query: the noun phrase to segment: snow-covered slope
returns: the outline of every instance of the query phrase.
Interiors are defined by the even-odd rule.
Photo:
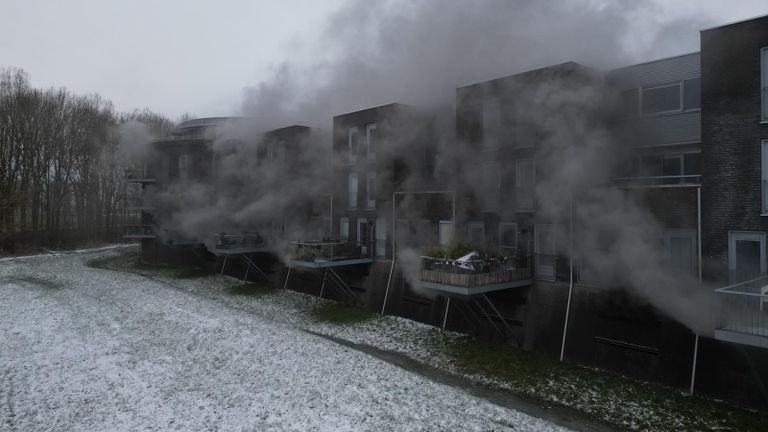
[[[73,254],[54,257],[14,259],[0,263],[0,430],[14,431],[57,430],[298,430],[333,431],[470,430],[561,431],[566,429],[474,397],[462,391],[433,382],[362,353],[306,333],[290,319],[274,319],[175,287],[174,282],[135,274],[93,269],[84,264],[94,256]],[[209,284],[211,277],[190,284]]]

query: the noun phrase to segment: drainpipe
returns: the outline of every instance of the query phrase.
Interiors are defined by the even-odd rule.
[[[384,315],[386,305],[394,269],[396,255],[395,251],[396,243],[396,200],[396,193],[393,193],[392,198],[392,221],[393,225],[392,234],[392,255],[391,266],[388,279],[384,300],[382,306],[381,315]]]
[[[569,288],[564,325],[561,348],[560,357],[561,363],[564,359],[564,354],[571,303],[574,284],[573,275],[573,193],[571,188],[570,194],[569,213],[569,270],[570,268]]]
[[[396,260],[396,196],[399,194],[403,195],[410,194],[440,194],[451,193],[452,198],[453,236],[455,240],[456,216],[456,191],[437,190],[435,191],[419,191],[409,192],[407,191],[393,192],[392,197],[392,221],[393,225],[392,234],[392,262],[381,312],[381,315],[384,315],[387,300]]]
[[[697,242],[698,264],[698,289],[702,290],[702,239],[701,206],[701,184],[697,189]],[[699,334],[696,330],[695,337],[690,386],[689,393],[693,396],[694,391],[699,341]]]

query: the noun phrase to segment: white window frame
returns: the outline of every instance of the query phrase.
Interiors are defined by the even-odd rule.
[[[761,122],[768,122],[768,47],[763,47],[760,51],[761,86]]]
[[[352,209],[356,209],[358,206],[358,195],[359,185],[358,176],[356,172],[350,172],[348,176],[348,208]]]
[[[348,128],[347,139],[348,161],[348,165],[355,165],[357,161],[357,151],[358,151],[356,139],[357,139],[358,130],[356,127]]]
[[[375,185],[376,179],[376,173],[373,171],[368,171],[366,174],[366,209],[375,209],[376,207]]]
[[[507,222],[499,223],[499,250],[506,249],[517,250],[518,246],[518,232],[516,223]],[[504,228],[512,228],[514,235],[514,245],[510,246],[504,245],[503,238],[503,234]]]
[[[768,140],[762,140],[761,143],[761,209],[761,216],[768,216]]]
[[[481,146],[483,150],[494,150],[499,148],[500,144],[498,140],[498,136],[491,137],[491,132],[500,133],[502,124],[501,105],[498,98],[490,98],[483,101],[482,106],[482,124],[483,134]]]
[[[189,172],[190,162],[191,158],[189,154],[183,154],[178,156],[178,163],[179,177],[183,179],[189,177]]]
[[[535,209],[536,205],[536,166],[534,158],[526,158],[524,159],[519,159],[515,160],[515,186],[514,207],[519,210],[531,210]],[[525,163],[529,163],[533,166],[531,171],[532,175],[530,184],[532,197],[530,206],[526,207],[520,205],[519,191],[523,188],[520,187],[522,177],[520,167]]]
[[[556,267],[556,253],[557,247],[555,237],[555,226],[551,224],[534,224],[534,260],[535,276],[540,279],[553,280],[555,279]],[[552,237],[552,245],[550,253],[542,253],[540,241],[540,234],[547,229]],[[542,266],[540,263],[540,255],[551,255],[553,259],[553,262],[551,266]]]
[[[376,160],[376,150],[375,145],[378,144],[375,139],[377,138],[376,133],[377,128],[376,124],[368,124],[366,127],[366,149],[367,161],[372,162]],[[371,142],[372,142],[371,138],[372,134],[374,137],[373,141],[374,145],[372,149]]]
[[[382,258],[386,256],[387,222],[384,218],[379,217],[375,219],[375,248],[376,256]]]
[[[691,241],[691,254],[690,258],[692,263],[691,274],[696,274],[698,267],[697,250],[697,237],[696,230],[690,229],[668,229],[664,235],[664,246],[669,259],[671,259],[671,254],[672,252],[671,247],[673,238],[684,238]]]
[[[343,242],[347,242],[349,241],[349,237],[350,219],[349,217],[341,217],[340,220],[340,240]]]
[[[438,226],[438,242],[442,248],[443,247],[449,246],[454,242],[455,234],[455,229],[453,221],[449,221],[441,220]],[[440,234],[443,234],[445,232],[445,238]],[[447,231],[442,231],[446,229]]]
[[[736,243],[739,241],[755,241],[760,243],[760,274],[766,274],[766,250],[765,246],[766,242],[766,233],[761,231],[728,231],[728,256],[729,272],[732,276],[737,267],[736,252]]]
[[[472,240],[472,232],[473,228],[481,228],[482,232],[482,239],[480,244],[476,244],[472,243],[472,244],[481,248],[485,248],[485,227],[484,222],[480,221],[471,221],[467,223],[467,240],[470,241]]]
[[[661,85],[650,86],[641,88],[642,91],[640,92],[641,98],[641,109],[640,114],[643,116],[653,116],[666,114],[673,113],[679,113],[683,111],[683,100],[684,96],[683,91],[684,88],[683,81],[679,81]],[[649,90],[656,90],[671,87],[675,87],[673,86],[678,86],[678,98],[678,108],[664,111],[658,111],[650,113],[645,113],[644,109],[645,101],[645,92]]]
[[[356,241],[362,244],[363,241],[362,238],[363,231],[368,229],[368,222],[367,218],[358,218],[357,221],[356,232],[357,236]],[[364,254],[367,253],[367,247],[366,249],[367,244],[362,246],[364,249]],[[370,233],[368,232],[369,237],[366,243],[371,242]]]

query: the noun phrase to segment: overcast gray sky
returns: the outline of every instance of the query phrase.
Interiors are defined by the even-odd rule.
[[[64,86],[78,93],[97,92],[113,101],[119,110],[146,107],[175,118],[185,112],[206,116],[239,114],[243,103],[243,90],[274,79],[276,69],[288,62],[298,62],[307,65],[324,62],[333,52],[333,46],[324,47],[322,41],[329,38],[336,29],[328,24],[354,26],[355,21],[343,20],[348,11],[358,9],[367,0],[291,0],[269,1],[227,0],[0,0],[0,67],[19,67],[29,72],[33,85],[40,87]],[[768,13],[768,4],[763,0],[674,0],[648,0],[654,7],[634,11],[624,45],[632,58],[643,59],[659,54],[670,55],[698,50],[698,33],[687,26],[662,26],[695,16],[690,25],[719,24]],[[386,8],[403,8],[407,0],[386,0]],[[596,5],[611,4],[611,0],[582,0]],[[470,10],[473,6],[473,1],[458,2]],[[517,72],[498,70],[496,76]],[[663,47],[657,46],[660,39],[666,41]],[[373,9],[381,13],[381,5]],[[554,18],[551,26],[559,25]]]

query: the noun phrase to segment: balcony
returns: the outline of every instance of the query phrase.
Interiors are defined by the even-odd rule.
[[[125,176],[126,182],[133,183],[151,183],[156,182],[156,179],[150,178],[144,174],[143,170],[135,169],[130,169],[125,171]]]
[[[145,202],[144,197],[128,197],[126,200],[126,210],[131,211],[150,211],[154,209],[154,207]]]
[[[729,342],[768,348],[768,276],[755,279],[722,288],[715,290],[721,301],[721,324],[714,332],[715,339]]]
[[[316,268],[314,269],[372,263],[374,254],[374,242],[345,242],[332,239],[325,239],[321,240],[316,240],[300,242],[292,242],[291,244],[295,245],[295,251],[292,258],[289,262],[289,266],[293,267]]]
[[[157,237],[152,226],[148,225],[130,225],[126,227],[126,231],[122,238],[129,239],[153,239]]]
[[[270,250],[265,240],[260,234],[252,232],[245,232],[238,234],[232,234],[220,233],[215,235],[214,254],[219,255],[239,255],[253,253],[266,252]]]
[[[179,230],[175,230],[163,229],[161,236],[166,244],[173,246],[196,245],[203,243],[203,242],[197,239],[187,235],[187,234]]]
[[[455,260],[431,257],[422,257],[420,280],[423,288],[455,294],[466,295],[475,295],[499,290],[529,286],[532,282],[532,271],[530,257],[525,256],[508,258],[493,258],[481,259],[478,253],[474,252]]]

